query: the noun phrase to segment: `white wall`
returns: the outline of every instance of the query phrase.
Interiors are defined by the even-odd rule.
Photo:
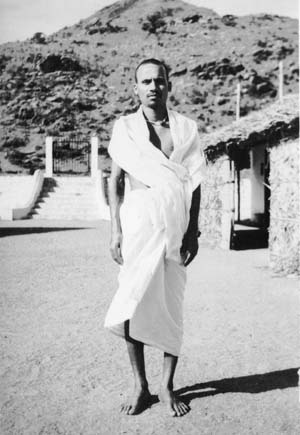
[[[265,188],[264,183],[264,167],[265,151],[266,145],[259,145],[251,150],[251,174],[250,178],[251,182],[251,219],[255,221],[255,214],[260,213],[264,213],[265,205],[264,192]]]
[[[240,219],[242,220],[247,219],[251,219],[251,195],[252,191],[251,180],[251,170],[249,169],[245,169],[241,171],[240,176]]]

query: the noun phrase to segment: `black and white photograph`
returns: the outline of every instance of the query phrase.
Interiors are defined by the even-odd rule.
[[[297,435],[300,431],[300,185],[299,102],[299,6],[297,0],[84,0],[0,0],[0,435]]]

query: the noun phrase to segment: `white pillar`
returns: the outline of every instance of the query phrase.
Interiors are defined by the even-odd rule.
[[[99,140],[97,136],[92,136],[91,139],[91,177],[93,177],[93,178],[97,176],[98,166],[98,150]]]
[[[53,177],[53,138],[51,137],[46,137],[46,165],[45,177],[49,177],[49,178]]]
[[[224,183],[220,188],[220,192],[222,205],[221,214],[221,241],[220,246],[222,249],[229,250],[230,247],[232,228],[234,221],[234,197],[232,189],[234,189],[234,185],[232,182],[232,174],[230,160],[225,158],[220,169],[222,171]]]
[[[236,120],[239,120],[240,118],[240,101],[241,87],[240,83],[237,84],[236,97]]]
[[[279,100],[282,101],[283,95],[283,63],[281,60],[279,63]]]

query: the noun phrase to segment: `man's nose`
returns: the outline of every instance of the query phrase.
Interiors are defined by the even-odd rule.
[[[157,87],[157,82],[153,79],[152,81],[151,79],[150,85],[151,86],[149,86],[151,90],[154,89],[158,88]]]

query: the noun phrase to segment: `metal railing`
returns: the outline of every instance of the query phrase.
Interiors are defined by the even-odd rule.
[[[53,173],[57,174],[84,175],[89,175],[91,170],[90,163],[91,146],[89,138],[78,135],[71,137],[57,137],[53,138]]]

